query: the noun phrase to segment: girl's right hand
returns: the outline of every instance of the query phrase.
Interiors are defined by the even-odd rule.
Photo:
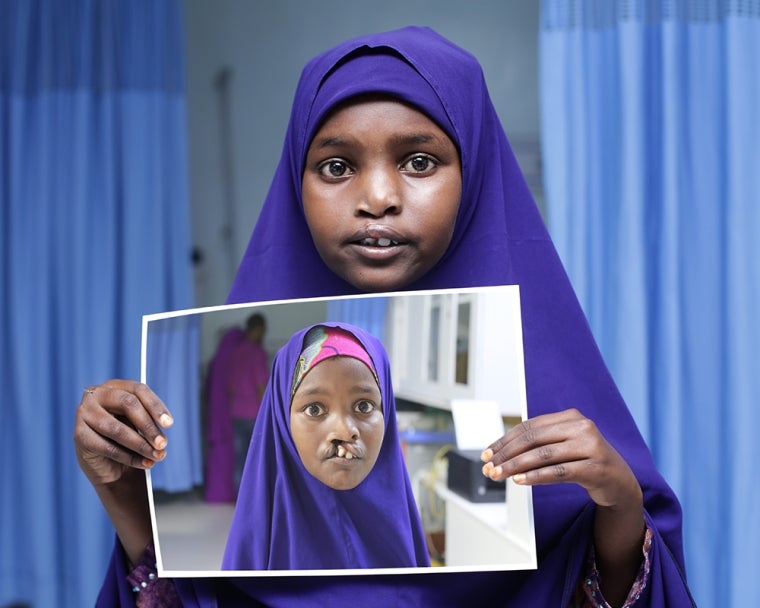
[[[157,462],[165,458],[167,441],[163,431],[174,423],[168,409],[146,384],[133,381],[113,379],[85,390],[77,410],[74,431],[74,442],[79,465],[93,486],[109,484],[120,480],[129,469],[149,469]]]

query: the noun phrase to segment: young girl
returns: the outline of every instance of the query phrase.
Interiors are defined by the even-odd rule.
[[[298,331],[278,353],[251,443],[223,563],[223,570],[288,570],[378,568],[430,566],[425,540],[399,443],[388,357],[380,341],[355,326],[329,323]]]
[[[230,295],[231,302],[342,294],[376,290],[443,288],[511,284],[520,285],[529,420],[484,451],[485,473],[497,480],[511,475],[516,482],[532,485],[538,562],[537,571],[334,579],[312,578],[281,580],[178,580],[174,583],[186,606],[257,599],[267,605],[310,606],[331,603],[430,606],[498,605],[521,606],[613,605],[684,606],[692,604],[683,574],[680,505],[659,473],[601,358],[586,321],[512,153],[487,91],[480,66],[472,56],[427,28],[408,28],[350,40],[313,59],[305,68],[297,89],[282,158]],[[76,438],[79,460],[107,508],[127,556],[145,565],[150,558],[150,524],[144,498],[135,493],[139,470],[164,456],[166,444],[161,428],[171,422],[167,409],[146,386],[112,380],[86,393],[78,414]],[[123,551],[117,546],[102,597],[115,602],[132,602],[125,580],[129,568]],[[144,431],[145,440],[126,425],[118,431],[119,446],[103,445],[117,414]]]

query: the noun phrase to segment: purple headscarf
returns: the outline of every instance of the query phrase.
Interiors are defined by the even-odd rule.
[[[324,323],[323,327],[340,327],[354,335],[366,352],[361,360],[374,365],[381,394],[385,433],[377,462],[368,476],[352,490],[334,490],[312,476],[302,463],[290,431],[290,403],[295,371],[304,347],[304,338],[311,327],[297,332],[277,354],[249,449],[238,500],[229,535],[223,565],[224,570],[293,570],[351,568],[386,568],[428,566],[429,561],[425,540],[398,438],[393,392],[387,353],[379,341],[359,328],[344,324]]]
[[[641,601],[647,607],[687,606],[692,604],[684,578],[680,505],[658,470],[603,361],[586,320],[512,152],[491,101],[480,66],[474,57],[428,28],[413,27],[349,40],[315,58],[305,67],[297,89],[281,161],[228,300],[235,302],[356,293],[356,289],[341,280],[323,264],[313,244],[301,205],[301,177],[309,138],[332,107],[314,104],[326,79],[333,91],[345,85],[350,94],[388,92],[412,103],[452,135],[462,157],[462,198],[450,247],[437,265],[408,289],[425,289],[516,284],[520,285],[528,412],[533,416],[575,407],[592,420],[632,468],[643,489],[646,523],[654,532],[651,577]],[[272,606],[308,606],[350,603],[365,606],[566,606],[582,573],[593,534],[594,506],[585,490],[572,483],[532,488],[539,569],[533,571],[401,576],[362,576],[343,578],[236,579],[177,583],[187,605],[206,605],[217,597],[234,606],[257,600]],[[403,92],[384,89],[382,77],[369,81],[365,90],[360,79],[352,79],[349,58],[358,55],[380,58],[390,54],[403,58],[419,74],[418,86],[402,84]],[[436,118],[442,106],[448,125]],[[419,79],[428,85],[418,94]],[[428,88],[437,94],[431,105]],[[334,70],[345,61],[345,70]],[[331,82],[332,75],[344,82]]]

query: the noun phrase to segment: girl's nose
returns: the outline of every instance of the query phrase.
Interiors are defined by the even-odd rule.
[[[362,178],[361,188],[356,210],[358,215],[377,218],[400,213],[402,207],[397,178],[391,170],[382,168],[366,171]]]
[[[330,430],[330,441],[346,441],[348,442],[357,440],[359,436],[358,428],[357,427],[352,416],[336,415]]]

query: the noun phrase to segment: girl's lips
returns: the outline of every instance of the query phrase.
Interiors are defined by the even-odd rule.
[[[361,459],[363,455],[361,451],[357,445],[346,443],[340,443],[329,452],[328,459],[335,459],[346,460],[348,461]]]
[[[364,246],[369,246],[384,247],[395,246],[399,245],[399,242],[389,239],[385,238],[375,239],[369,238],[360,240],[358,244]]]
[[[408,240],[402,235],[394,229],[389,226],[381,224],[371,224],[363,227],[352,234],[347,240],[347,244],[357,245],[363,247],[370,247],[385,248],[408,244]]]
[[[346,247],[355,251],[358,258],[366,262],[384,264],[390,263],[408,247],[410,243],[408,239],[392,228],[385,225],[368,225],[352,234],[345,242]]]

